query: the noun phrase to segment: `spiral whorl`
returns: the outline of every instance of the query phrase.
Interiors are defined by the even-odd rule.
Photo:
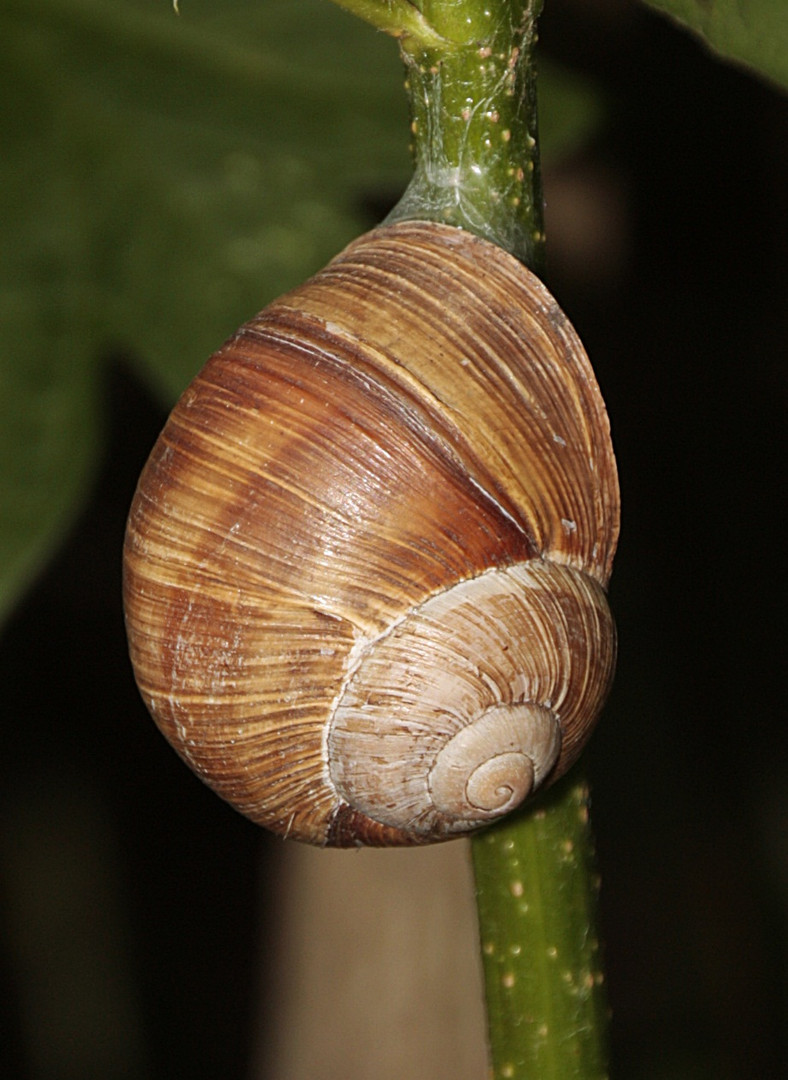
[[[560,755],[562,771],[571,764],[608,690],[613,669],[615,636],[604,595],[598,583],[583,573],[538,559],[508,567],[499,567],[451,587],[423,603],[376,640],[359,642],[349,677],[339,697],[329,727],[326,753],[330,776],[340,798],[373,819],[413,835],[447,836],[477,827],[515,807],[550,774]]]
[[[487,819],[494,819],[516,808],[551,770],[560,752],[560,725],[550,709],[529,703],[492,707],[450,739],[438,754],[429,776],[430,794],[436,809],[447,818],[479,823]]]

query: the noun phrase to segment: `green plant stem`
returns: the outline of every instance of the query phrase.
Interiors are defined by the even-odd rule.
[[[413,180],[389,220],[416,219],[450,223],[493,241],[541,275],[544,256],[543,208],[539,169],[534,51],[541,0],[336,0],[399,38],[411,107],[415,171]],[[540,798],[535,808],[497,825],[472,841],[493,1071],[495,1080],[601,1080],[605,1075],[606,1008],[595,930],[596,881],[585,785],[568,777]],[[404,7],[410,22],[396,24],[396,13]]]
[[[472,840],[472,846],[494,1077],[499,1080],[597,1080],[606,1076],[607,1005],[595,926],[598,879],[594,869],[586,784],[568,776],[542,798],[535,809],[504,822]]]
[[[407,70],[406,86],[411,104],[415,172],[411,184],[390,219],[418,218],[446,222],[469,230],[508,250],[527,265],[539,271],[543,262],[543,221],[536,118],[536,87],[533,55],[536,38],[536,18],[542,1],[496,0],[488,4],[466,1],[455,5],[427,0],[422,5],[426,18],[452,45],[441,49],[423,46],[412,38],[404,38],[401,47]]]
[[[496,827],[472,841],[494,1078],[532,1078],[540,1080],[597,1080],[606,1075],[606,1006],[595,932],[596,885],[585,785],[569,780],[557,785],[532,811]],[[401,41],[411,108],[415,175],[389,220],[416,218],[445,222],[470,230],[508,250],[537,273],[543,272],[544,248],[543,209],[538,150],[535,65],[536,23],[542,0],[422,0],[421,13],[450,45],[438,49],[406,36]]]
[[[335,0],[341,5],[399,38],[406,69],[406,88],[410,102],[414,177],[388,220],[434,220],[467,229],[506,249],[539,274],[543,270],[544,248],[543,209],[538,150],[535,65],[536,23],[543,0]]]

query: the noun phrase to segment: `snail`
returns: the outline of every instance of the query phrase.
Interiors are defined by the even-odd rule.
[[[544,285],[512,255],[465,230],[432,222],[405,221],[377,227],[352,243],[312,279],[267,306],[214,354],[177,403],[144,468],[130,509],[124,551],[124,599],[131,658],[142,697],[161,730],[197,775],[249,818],[284,836],[332,846],[420,844],[450,839],[488,825],[574,764],[611,687],[616,635],[605,595],[618,533],[618,486],[607,415],[590,363],[573,329]]]

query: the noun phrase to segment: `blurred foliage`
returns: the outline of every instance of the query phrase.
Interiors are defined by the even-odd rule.
[[[395,200],[409,178],[406,103],[395,42],[321,0],[188,0],[179,19],[166,0],[7,0],[0,11],[0,51],[5,82],[0,111],[0,411],[0,614],[7,611],[62,536],[91,480],[100,444],[101,415],[97,382],[107,355],[126,355],[168,405],[216,346],[265,302],[313,272],[362,229],[374,224],[376,206]],[[588,135],[601,112],[595,95],[578,79],[547,69],[543,81],[545,150],[562,152]]]

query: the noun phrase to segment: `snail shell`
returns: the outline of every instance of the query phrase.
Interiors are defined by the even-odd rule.
[[[618,530],[618,488],[606,412],[586,354],[567,320],[541,282],[505,251],[464,231],[432,223],[406,222],[377,228],[354,242],[322,271],[254,317],[211,358],[177,403],[142,474],[130,513],[124,553],[124,591],[131,656],[142,696],[161,730],[198,775],[242,812],[273,831],[319,844],[413,844],[447,839],[485,825],[517,806],[536,786],[563,773],[577,758],[607,695],[615,662],[615,633],[605,596]]]

